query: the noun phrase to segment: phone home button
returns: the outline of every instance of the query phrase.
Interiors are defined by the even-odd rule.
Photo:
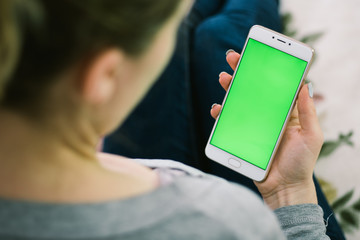
[[[230,164],[232,167],[239,168],[241,167],[241,165],[240,161],[239,161],[235,159],[232,158],[228,159],[229,166]]]

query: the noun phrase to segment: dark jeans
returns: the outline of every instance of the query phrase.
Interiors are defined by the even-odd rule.
[[[209,113],[212,103],[222,103],[225,93],[218,82],[218,76],[221,71],[232,72],[225,59],[225,52],[231,48],[240,52],[244,44],[250,27],[256,23],[281,32],[281,27],[277,0],[197,0],[192,11],[183,23],[179,31],[178,44],[172,60],[163,74],[142,102],[129,117],[125,123],[104,141],[104,151],[129,157],[140,158],[173,159],[234,182],[244,185],[259,194],[254,184],[251,180],[208,159],[203,152],[214,123]],[[343,234],[334,216],[329,218],[328,234],[332,239],[344,239]],[[315,178],[314,179],[319,201],[327,218],[332,212]]]

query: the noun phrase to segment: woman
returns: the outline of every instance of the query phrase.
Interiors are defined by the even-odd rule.
[[[0,47],[4,63],[13,56],[16,60],[5,68],[7,74],[2,75],[0,87],[3,91],[0,106],[0,239],[229,239],[295,239],[299,237],[307,239],[327,239],[321,209],[318,205],[312,176],[313,168],[322,144],[322,136],[308,85],[302,88],[298,102],[269,176],[265,182],[256,184],[268,207],[264,206],[260,199],[244,188],[171,161],[133,160],[118,156],[96,153],[95,148],[100,137],[114,130],[127,116],[144,95],[164,68],[171,55],[178,26],[191,6],[191,0],[135,0],[123,1],[109,0],[103,1],[89,0],[85,2],[72,0],[50,1],[19,1],[3,0],[0,7],[1,17],[6,12],[15,13],[2,18],[0,25],[13,26],[22,44],[13,45],[13,51],[9,52],[7,47]],[[1,28],[1,46],[11,45],[8,39],[9,31]],[[238,53],[228,54],[228,63],[233,68],[239,58]],[[226,89],[232,77],[222,74],[221,84]],[[218,105],[211,112],[214,118],[219,112]]]

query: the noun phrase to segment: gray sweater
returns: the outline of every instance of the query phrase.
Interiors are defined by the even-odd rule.
[[[205,174],[197,170],[176,162],[160,160],[137,160],[158,171],[162,184],[158,189],[150,193],[120,201],[114,201],[95,204],[50,204],[0,199],[0,240],[11,239],[42,239],[113,240],[117,239],[130,240],[139,240],[143,239],[160,240],[164,239],[179,240],[202,239],[206,240],[249,239],[253,240],[260,239],[329,239],[325,234],[326,229],[323,219],[322,209],[317,205],[308,204],[286,207],[278,209],[273,212],[264,205],[260,198],[250,191],[241,186],[210,175]]]

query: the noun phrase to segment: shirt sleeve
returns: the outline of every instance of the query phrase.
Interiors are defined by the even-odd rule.
[[[315,240],[326,240],[330,239],[326,234],[326,230],[325,223],[323,217],[323,211],[319,205],[313,204],[303,204],[297,205],[284,207],[277,209],[274,211],[279,221],[281,227],[286,236],[290,240],[300,239]]]

